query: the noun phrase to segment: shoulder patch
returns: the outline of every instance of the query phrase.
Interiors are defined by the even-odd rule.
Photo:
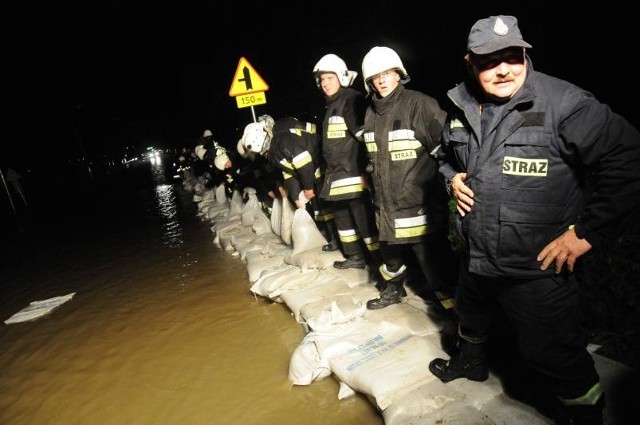
[[[545,116],[545,112],[523,112],[522,115],[524,119],[523,127],[540,126],[544,126]]]

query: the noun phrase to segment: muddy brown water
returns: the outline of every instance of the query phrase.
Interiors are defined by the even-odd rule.
[[[11,425],[34,424],[246,425],[283,424],[384,424],[382,416],[364,395],[338,401],[338,382],[331,376],[307,386],[292,386],[287,378],[290,357],[306,333],[285,305],[252,295],[246,269],[241,260],[214,246],[209,224],[197,218],[193,195],[185,191],[179,181],[171,178],[170,164],[142,163],[98,177],[83,185],[41,182],[26,188],[30,206],[18,211],[17,226],[10,225],[12,218],[5,208],[3,223],[0,316],[3,321],[33,301],[75,292],[75,297],[39,320],[0,326],[0,423]]]

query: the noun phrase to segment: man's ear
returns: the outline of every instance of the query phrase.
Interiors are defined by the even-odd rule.
[[[471,78],[475,76],[475,72],[474,71],[475,69],[471,61],[470,55],[468,52],[464,57],[464,61],[465,69],[468,74]]]

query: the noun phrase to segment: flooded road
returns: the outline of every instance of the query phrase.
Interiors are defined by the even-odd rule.
[[[292,386],[287,378],[290,357],[306,333],[285,306],[251,294],[247,271],[241,260],[215,246],[209,224],[199,220],[193,198],[171,174],[170,164],[146,162],[105,175],[81,185],[52,181],[27,188],[28,209],[20,212],[19,228],[10,226],[10,214],[3,211],[0,316],[3,321],[33,301],[76,292],[74,297],[48,315],[34,321],[0,326],[0,424],[136,424],[225,425],[276,424],[384,424],[383,418],[363,395],[340,401],[337,397],[339,385],[331,376],[307,386]]]

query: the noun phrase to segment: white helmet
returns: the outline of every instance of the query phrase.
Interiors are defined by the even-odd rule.
[[[265,114],[258,117],[258,122],[264,122],[265,124],[265,128],[268,132],[272,134],[272,131],[275,124],[275,123],[274,119],[269,115]]]
[[[334,54],[327,54],[318,61],[314,67],[313,72],[316,80],[316,84],[320,87],[320,74],[330,72],[336,74],[342,87],[350,87],[358,74],[357,72],[348,70],[344,61],[338,56]]]
[[[203,133],[203,137],[208,137],[212,136],[212,132],[208,129],[205,129]]]
[[[268,128],[266,119],[261,121],[250,123],[245,127],[242,139],[242,144],[247,151],[251,151],[260,154],[262,154],[268,151],[272,134],[271,129]]]
[[[195,155],[202,161],[207,150],[205,149],[203,145],[197,145],[194,150]]]
[[[237,146],[237,150],[240,155],[244,158],[248,157],[247,156],[247,152],[243,144],[243,138],[240,138],[238,141]]]
[[[221,153],[216,156],[214,160],[214,164],[217,169],[223,171],[227,162],[229,159],[228,155],[225,153]]]
[[[362,71],[365,88],[369,93],[370,89],[370,79],[374,76],[388,70],[394,69],[400,72],[401,76],[400,82],[403,84],[407,83],[410,79],[408,74],[399,56],[392,48],[377,46],[371,49],[365,56],[362,63]]]

